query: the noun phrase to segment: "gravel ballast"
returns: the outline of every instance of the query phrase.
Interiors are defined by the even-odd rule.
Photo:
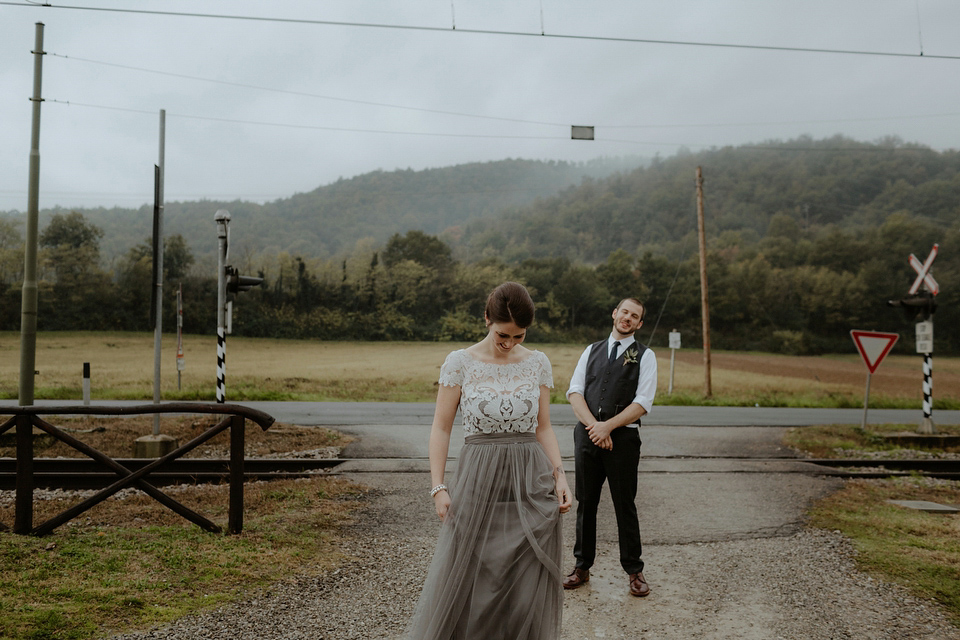
[[[587,586],[565,594],[562,639],[606,638],[781,640],[901,640],[905,639],[960,640],[960,629],[953,627],[935,603],[916,599],[899,586],[874,579],[854,569],[854,548],[840,533],[804,528],[787,535],[671,545],[644,545],[645,574],[653,593],[642,600],[628,596],[626,578],[617,564],[616,545],[605,540]],[[346,530],[345,553],[352,558],[335,570],[318,577],[294,577],[235,604],[184,618],[166,627],[114,636],[114,640],[258,639],[370,640],[402,638],[431,558],[439,526],[430,501],[424,497],[424,475],[416,473],[357,474],[353,479],[371,488],[369,505]],[[574,514],[563,516],[568,569],[572,564]]]

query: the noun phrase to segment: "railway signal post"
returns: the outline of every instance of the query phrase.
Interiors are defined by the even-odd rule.
[[[217,374],[216,403],[225,403],[225,317],[226,295],[226,263],[228,252],[228,227],[231,217],[228,211],[221,209],[216,212],[215,219],[217,225],[218,245],[218,295],[217,318]]]
[[[217,225],[218,243],[218,284],[217,335],[217,380],[216,399],[217,403],[225,403],[225,334],[229,332],[230,320],[228,316],[228,308],[227,293],[236,294],[262,284],[264,278],[240,275],[239,270],[227,264],[229,248],[229,225],[231,217],[228,211],[221,209],[216,212],[215,219]]]
[[[938,434],[932,418],[932,364],[933,342],[933,315],[936,309],[936,297],[939,292],[939,285],[930,273],[932,265],[938,253],[939,245],[935,243],[926,259],[922,262],[912,253],[907,261],[917,274],[908,291],[907,297],[900,300],[894,300],[887,302],[891,306],[903,307],[908,319],[917,321],[916,328],[916,353],[923,355],[923,402],[922,406],[923,416],[917,432],[921,434],[929,435]]]

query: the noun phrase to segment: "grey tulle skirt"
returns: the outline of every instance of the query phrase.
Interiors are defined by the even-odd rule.
[[[562,530],[551,464],[533,433],[467,436],[449,492],[452,503],[440,531],[438,543],[417,608],[408,630],[409,640],[555,640],[559,638],[562,606]]]

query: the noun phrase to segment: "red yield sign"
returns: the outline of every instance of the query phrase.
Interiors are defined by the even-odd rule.
[[[850,332],[858,350],[866,365],[870,374],[874,373],[884,358],[890,351],[898,339],[900,334],[857,330],[851,330]]]

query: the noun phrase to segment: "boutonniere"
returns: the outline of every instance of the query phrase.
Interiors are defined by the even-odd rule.
[[[636,364],[637,362],[638,349],[637,349],[632,346],[624,353],[623,360],[623,366],[627,366],[629,364]]]

